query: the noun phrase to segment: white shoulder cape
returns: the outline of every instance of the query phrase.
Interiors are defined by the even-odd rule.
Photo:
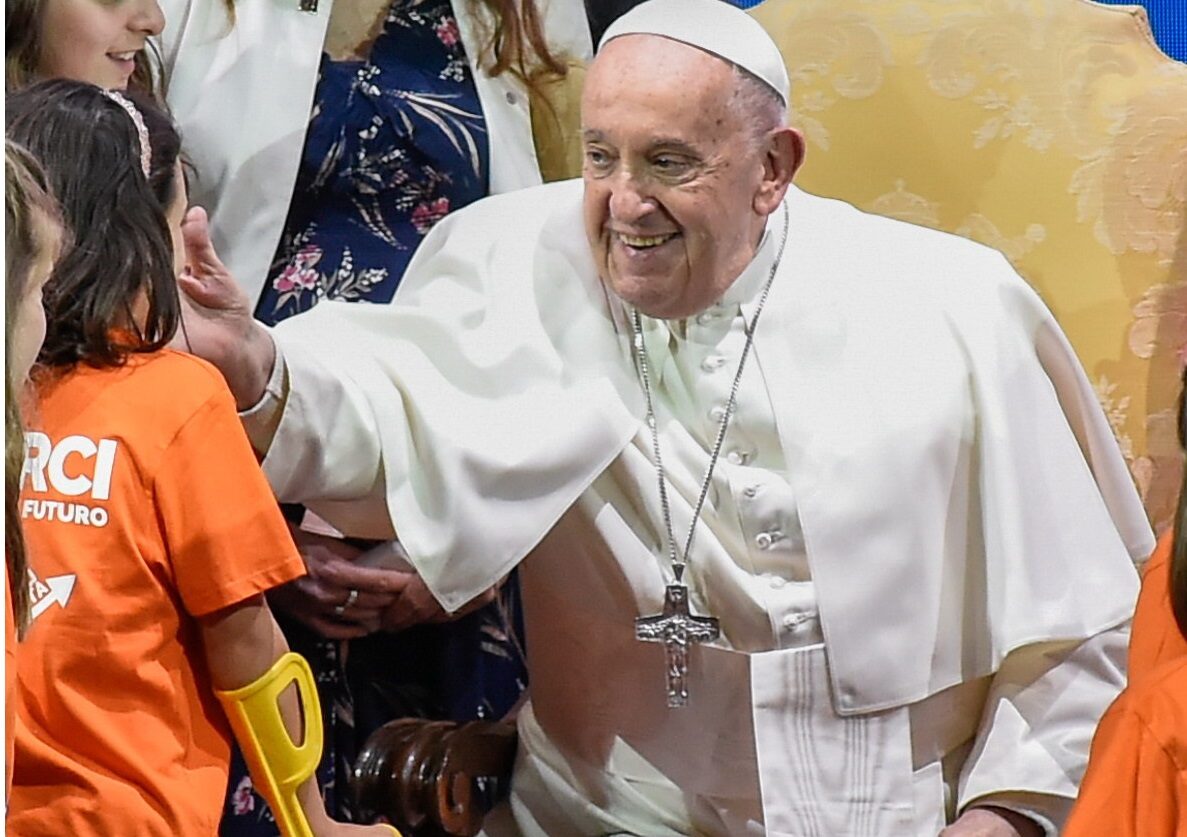
[[[792,234],[756,338],[755,354],[771,389],[818,595],[838,712],[847,713],[900,705],[995,670],[1009,651],[1032,642],[1088,637],[1129,619],[1138,584],[1130,559],[1147,555],[1154,542],[1124,462],[1084,373],[1048,310],[999,254],[962,239],[866,214],[792,189],[788,195]],[[498,580],[531,550],[641,427],[642,403],[625,335],[593,269],[580,220],[581,183],[572,180],[485,200],[445,219],[421,245],[392,306],[326,304],[277,328],[276,339],[289,365],[292,392],[264,469],[281,499],[307,502],[346,531],[379,536],[395,530],[443,605],[454,609]]]

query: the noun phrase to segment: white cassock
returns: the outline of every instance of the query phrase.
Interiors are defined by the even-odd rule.
[[[693,611],[721,619],[722,640],[691,652],[688,708],[666,708],[663,648],[634,640],[634,618],[659,611],[671,573],[627,311],[599,285],[581,226],[581,183],[573,181],[489,199],[445,219],[423,243],[392,306],[323,305],[275,330],[292,388],[264,467],[281,499],[304,502],[348,532],[383,537],[394,525],[423,578],[446,607],[455,608],[521,565],[532,700],[522,713],[511,804],[519,830],[530,835],[606,834],[934,835],[971,801],[993,801],[1057,826],[1074,796],[1097,719],[1124,683],[1123,657],[1138,582],[1130,559],[1147,555],[1153,538],[1109,427],[1065,339],[1042,303],[999,254],[965,240],[873,216],[791,189],[789,240],[759,326],[686,575]],[[677,540],[683,541],[744,336],[783,229],[776,212],[753,262],[718,304],[686,322],[643,321]]]

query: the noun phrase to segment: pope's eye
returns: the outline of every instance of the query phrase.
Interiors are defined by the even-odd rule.
[[[602,167],[608,164],[610,160],[609,154],[600,149],[591,147],[586,149],[585,154],[586,159],[593,167]]]
[[[684,159],[666,155],[662,155],[653,159],[652,164],[655,169],[662,174],[680,174],[684,172],[688,169],[690,164]]]

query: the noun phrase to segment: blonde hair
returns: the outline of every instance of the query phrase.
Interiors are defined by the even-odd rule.
[[[18,507],[20,476],[24,459],[24,438],[19,399],[23,381],[14,379],[14,370],[10,367],[17,312],[29,290],[30,268],[47,242],[39,240],[35,226],[37,212],[60,225],[60,212],[50,193],[46,176],[38,162],[20,145],[6,140],[5,147],[5,496],[5,550],[9,589],[19,637],[23,635],[29,619],[29,600],[26,551]]]

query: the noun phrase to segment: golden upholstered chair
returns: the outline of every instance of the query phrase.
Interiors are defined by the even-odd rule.
[[[1067,333],[1100,396],[1155,526],[1165,528],[1172,518],[1181,469],[1173,415],[1187,327],[1187,66],[1159,52],[1141,6],[1107,6],[1083,0],[767,0],[751,12],[774,37],[787,60],[793,83],[793,121],[808,137],[809,155],[797,183],[812,192],[844,199],[864,209],[967,236],[1001,250],[1041,294]]]
[[[785,54],[793,80],[793,121],[807,134],[810,157],[797,183],[812,192],[841,198],[868,210],[967,236],[1001,250],[1044,297],[1068,334],[1099,393],[1153,521],[1161,529],[1170,523],[1181,472],[1173,409],[1187,334],[1187,67],[1159,53],[1140,7],[1103,6],[1084,0],[767,0],[751,12],[772,33]],[[354,788],[364,806],[418,835],[474,835],[485,812],[476,783],[507,780],[514,751],[514,728],[500,724],[450,725],[399,720],[375,734],[356,766]],[[574,173],[576,135],[539,123],[536,141],[553,150],[555,176]],[[559,101],[557,124],[573,126],[581,76],[574,73]]]

